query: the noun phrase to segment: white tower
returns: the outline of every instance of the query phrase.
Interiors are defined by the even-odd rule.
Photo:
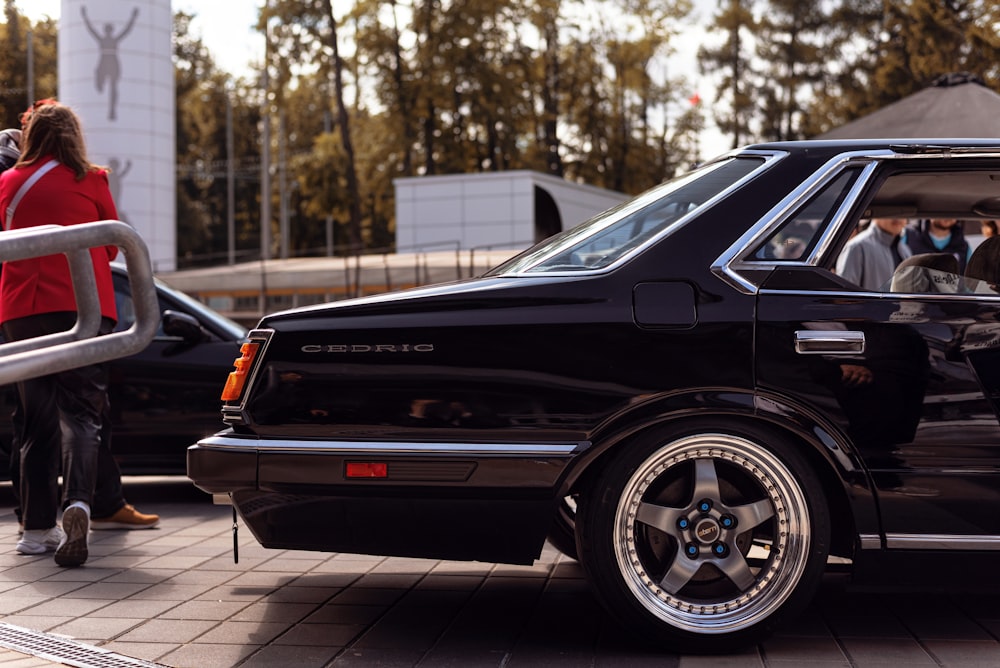
[[[111,167],[110,183],[120,218],[133,226],[147,244],[155,272],[174,270],[176,261],[175,184],[175,100],[171,37],[172,33],[171,0],[62,0],[59,24],[59,100],[75,109],[82,121],[90,161]]]

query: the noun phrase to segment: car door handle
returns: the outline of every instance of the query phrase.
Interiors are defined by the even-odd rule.
[[[831,331],[813,330],[797,330],[795,334],[795,349],[798,354],[853,355],[864,353],[865,349],[865,337],[863,332],[857,331],[835,330]]]

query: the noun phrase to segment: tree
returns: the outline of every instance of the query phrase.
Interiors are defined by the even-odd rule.
[[[802,126],[805,108],[817,85],[823,81],[825,71],[828,66],[826,34],[830,18],[824,11],[821,3],[804,3],[797,0],[771,0],[769,8],[758,25],[757,54],[762,62],[765,83],[759,88],[758,94],[763,101],[761,137],[766,140],[791,140],[803,138]]]
[[[333,80],[332,90],[326,84],[319,89],[329,92],[335,105],[336,121],[345,161],[344,169],[348,199],[350,245],[355,253],[361,251],[362,227],[360,202],[361,192],[357,177],[349,112],[345,97],[345,60],[341,55],[338,32],[339,24],[330,0],[276,0],[265,4],[261,11],[258,25],[274,48],[269,51],[273,62],[264,66],[274,65],[278,74],[278,84],[274,93],[280,106],[287,108],[283,100],[292,80],[297,76],[292,65],[307,67],[309,72],[321,72],[325,81]],[[269,27],[272,22],[276,25],[272,34]]]
[[[177,252],[180,266],[218,262],[228,249],[227,212],[227,178],[229,168],[233,170],[236,185],[235,246],[242,253],[259,249],[257,201],[259,186],[257,177],[258,153],[256,125],[259,117],[256,105],[248,106],[255,98],[252,87],[243,82],[232,82],[228,75],[219,71],[200,38],[190,33],[191,15],[179,11],[174,17],[175,92],[177,99],[176,135],[177,177]],[[227,164],[226,139],[227,105],[232,105],[235,165]]]
[[[20,14],[13,0],[4,0],[4,23],[0,29],[3,39],[3,47],[0,51],[0,122],[3,128],[20,127],[19,116],[34,100],[57,97],[57,26],[50,18],[32,24],[29,19]],[[29,30],[32,49],[33,90],[29,92],[28,59]]]
[[[560,150],[559,123],[561,103],[568,93],[563,87],[559,32],[560,10],[560,0],[540,0],[530,5],[529,20],[539,33],[541,39],[538,51],[536,71],[540,70],[541,74],[536,83],[538,96],[541,102],[541,116],[536,135],[538,144],[541,148],[545,165],[545,172],[561,178],[564,174],[564,166]],[[521,45],[516,45],[516,49],[523,51]]]
[[[930,84],[941,75],[956,72],[968,72],[980,76],[989,88],[1000,91],[1000,6],[987,0],[915,0],[887,3],[876,0],[844,0],[831,16],[830,31],[834,53],[828,60],[839,64],[836,76],[828,81],[826,90],[817,95],[809,113],[809,124],[814,134],[862,116],[918,91]]]
[[[732,147],[736,148],[744,143],[747,138],[756,134],[750,129],[755,108],[751,82],[755,77],[745,44],[746,38],[757,30],[758,25],[752,13],[753,0],[731,0],[715,15],[709,28],[710,32],[722,32],[725,36],[725,42],[714,48],[703,46],[698,51],[699,65],[704,73],[719,72],[720,79],[715,102],[720,104],[713,118],[721,132],[732,136]]]

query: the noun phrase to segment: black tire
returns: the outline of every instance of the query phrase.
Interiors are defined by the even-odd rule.
[[[767,430],[756,426],[722,427],[718,422],[650,433],[628,445],[606,469],[590,495],[581,498],[576,521],[581,562],[600,599],[615,619],[642,637],[677,651],[705,653],[728,652],[760,641],[811,600],[822,576],[829,550],[830,516],[819,478],[799,451]]]
[[[551,545],[564,555],[573,559],[578,559],[575,528],[576,500],[575,496],[568,496],[561,499],[557,507],[555,517],[547,538]]]

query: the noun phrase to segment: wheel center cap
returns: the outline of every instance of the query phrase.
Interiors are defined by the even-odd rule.
[[[705,518],[698,522],[695,527],[694,534],[698,541],[707,544],[715,542],[720,536],[721,530],[717,522],[713,519],[709,518]]]

